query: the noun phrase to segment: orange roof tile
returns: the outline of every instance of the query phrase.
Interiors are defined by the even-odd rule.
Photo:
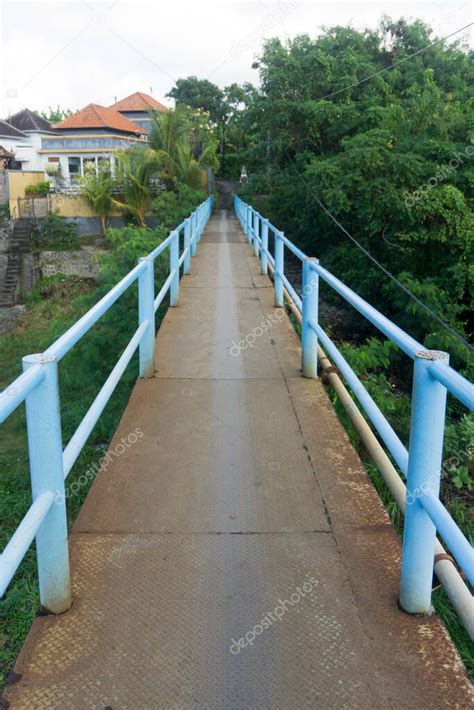
[[[96,104],[90,104],[54,126],[58,129],[93,129],[106,128],[139,135],[146,133],[146,130],[138,126],[115,110],[111,108],[107,108]]]
[[[141,111],[139,112],[153,110],[164,112],[169,110],[168,108],[147,94],[140,92],[135,92],[135,93],[117,102],[110,107],[117,111]]]

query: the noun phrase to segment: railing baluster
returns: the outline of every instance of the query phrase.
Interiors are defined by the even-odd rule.
[[[146,321],[148,325],[139,345],[139,377],[144,378],[153,376],[154,362],[155,336],[154,282],[154,260],[149,257],[143,257],[139,259],[139,263],[144,263],[145,267],[138,277],[138,317],[139,325]]]
[[[304,376],[310,378],[317,378],[317,352],[318,340],[317,335],[310,325],[310,321],[318,324],[319,286],[319,277],[315,270],[311,267],[311,263],[318,263],[317,259],[307,257],[302,265],[303,270],[302,289],[302,368]]]
[[[407,482],[407,493],[404,528],[400,596],[400,606],[409,613],[430,613],[436,530],[434,525],[420,503],[419,499],[427,490],[438,497],[439,491],[442,460],[444,427],[447,391],[445,387],[435,380],[429,373],[429,368],[434,360],[448,363],[449,357],[447,353],[432,351],[420,351],[415,355]]]
[[[259,252],[259,238],[260,216],[258,212],[254,212],[254,226],[253,243],[253,247],[254,255],[258,258]]]
[[[191,250],[190,246],[191,236],[191,222],[190,218],[185,219],[184,238],[184,249],[186,253],[183,266],[183,274],[189,274],[191,267]]]
[[[269,219],[262,219],[262,231],[261,238],[262,242],[260,255],[261,273],[263,275],[267,275],[268,271],[268,258],[267,254],[268,250],[268,231]]]
[[[45,378],[26,396],[26,412],[32,496],[34,501],[44,491],[53,491],[56,499],[36,535],[36,547],[40,594],[40,601],[43,608],[50,613],[59,614],[70,608],[71,598],[66,509],[66,499],[64,485],[62,441],[57,366],[56,357],[35,354],[23,357],[23,371],[39,363],[45,369]]]
[[[196,222],[196,210],[191,216],[191,256],[195,258],[197,251],[197,245]]]
[[[247,237],[249,242],[251,242],[252,236],[252,227],[253,211],[251,207],[249,205],[247,215]]]
[[[179,232],[175,231],[170,245],[170,273],[174,272],[170,286],[170,307],[176,307],[179,303]]]
[[[274,284],[274,305],[277,307],[283,307],[284,303],[284,298],[283,293],[284,293],[282,276],[284,272],[284,243],[280,235],[284,233],[275,232],[275,261]]]

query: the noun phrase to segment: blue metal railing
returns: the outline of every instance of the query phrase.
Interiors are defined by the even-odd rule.
[[[4,593],[31,544],[36,537],[37,559],[41,605],[51,613],[61,613],[70,607],[71,602],[66,511],[65,506],[64,482],[137,348],[139,349],[139,377],[149,377],[153,371],[155,336],[155,314],[169,290],[171,307],[178,305],[180,270],[182,265],[184,274],[189,273],[194,255],[213,206],[213,196],[210,196],[163,241],[96,304],[42,354],[29,355],[23,358],[23,373],[0,394],[0,424],[25,400],[32,495],[32,504],[0,557],[0,596]],[[58,363],[110,308],[127,289],[138,280],[138,327],[68,444],[63,451],[59,402]],[[156,298],[154,292],[154,261],[168,248],[170,259],[170,273]],[[180,235],[184,232],[183,254],[179,255]]]
[[[450,366],[448,353],[427,350],[420,344],[320,265],[317,259],[308,257],[266,219],[238,197],[234,195],[234,210],[255,253],[260,258],[261,272],[266,275],[269,262],[274,270],[274,305],[281,307],[284,303],[284,288],[288,291],[302,317],[302,371],[306,377],[317,377],[317,350],[319,341],[335,363],[407,480],[407,494],[403,540],[400,600],[401,607],[411,613],[430,613],[436,530],[440,534],[469,581],[474,585],[474,550],[439,499],[447,391],[451,393],[472,411],[474,407],[474,386]],[[318,294],[320,278],[348,302],[414,361],[414,374],[409,451],[404,445],[353,370],[318,322]],[[284,269],[284,250],[286,246],[302,263],[302,297],[300,298],[286,276]],[[271,229],[274,235],[274,257],[268,249],[268,234]]]

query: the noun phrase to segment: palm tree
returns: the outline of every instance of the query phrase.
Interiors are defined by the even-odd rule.
[[[189,122],[187,116],[186,109],[181,106],[177,106],[175,110],[162,113],[154,111],[150,112],[152,126],[149,138],[149,143],[151,147],[159,153],[166,153],[172,160],[176,160],[176,147],[189,133]]]
[[[101,225],[102,233],[105,234],[113,206],[112,191],[114,186],[114,182],[109,172],[103,169],[99,169],[98,173],[91,173],[85,176],[81,182],[81,191],[89,203],[93,211],[99,218]]]
[[[122,211],[132,215],[140,227],[146,227],[145,216],[152,199],[152,190],[151,181],[161,170],[162,164],[156,152],[148,147],[135,146],[117,155],[117,175],[123,195],[122,200],[112,197],[112,203]]]
[[[190,188],[198,189],[202,186],[201,182],[204,168],[211,149],[210,147],[204,149],[198,159],[194,157],[192,148],[190,144],[183,141],[176,146],[176,159],[174,162],[176,175],[179,181],[184,183]]]

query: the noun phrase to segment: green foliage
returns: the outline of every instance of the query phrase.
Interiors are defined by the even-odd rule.
[[[177,105],[184,105],[196,109],[201,108],[208,112],[213,122],[218,123],[222,118],[224,94],[215,84],[206,79],[200,79],[195,76],[189,76],[189,77],[177,80],[176,84],[167,95],[175,100]]]
[[[38,183],[27,185],[25,188],[25,194],[30,195],[34,195],[45,196],[49,193],[50,189],[50,185],[49,181],[39,181]]]
[[[217,130],[220,147],[219,163],[215,162],[212,166],[214,170],[220,169],[222,175],[235,178],[239,176],[243,157],[243,148],[246,143],[247,133],[249,127],[242,118],[245,114],[244,110],[248,105],[250,98],[254,96],[256,92],[253,86],[247,83],[240,86],[234,83],[222,89],[208,80],[197,79],[194,75],[186,78],[177,80],[176,84],[168,95],[176,100],[177,108],[186,107],[205,112]]]
[[[108,224],[109,219],[113,209],[112,195],[114,187],[114,181],[107,169],[100,169],[97,174],[95,172],[84,177],[81,182],[81,193],[85,196],[93,211],[100,219],[103,234],[105,234]]]
[[[369,252],[435,313],[467,340],[472,331],[467,318],[472,305],[474,240],[473,192],[474,156],[472,121],[473,100],[468,82],[473,73],[472,54],[454,45],[440,45],[366,82],[332,95],[430,43],[430,29],[420,22],[392,21],[385,17],[378,30],[361,32],[347,27],[331,28],[312,41],[306,34],[284,44],[275,38],[267,42],[259,62],[262,90],[253,96],[242,120],[252,138],[245,161],[251,178],[245,189],[264,181],[269,200],[270,218],[311,255],[315,256],[370,302],[382,305],[384,313],[430,348],[449,349],[453,366],[469,370],[469,350],[383,273],[332,223],[313,197],[317,196]]]
[[[61,108],[58,104],[55,109],[48,107],[48,111],[41,112],[41,116],[52,123],[58,123],[64,120],[73,114],[72,110],[68,108]]]
[[[184,184],[178,184],[177,191],[163,191],[154,199],[152,207],[159,220],[159,224],[168,231],[182,222],[183,219],[191,213],[205,200],[207,196],[205,192],[191,188]]]
[[[126,214],[132,215],[139,227],[145,227],[145,217],[152,200],[152,193],[151,180],[160,172],[161,164],[155,151],[147,147],[136,146],[117,154],[117,172],[118,180],[121,186],[122,198],[111,196],[112,204]]]
[[[160,177],[168,188],[175,190],[178,183],[183,183],[192,188],[199,189],[205,167],[217,168],[218,164],[216,154],[217,141],[214,134],[214,130],[209,120],[209,116],[199,109],[192,111],[187,107],[180,105],[175,110],[164,113],[151,113],[152,125],[149,140],[151,146],[156,150],[158,159],[161,165]]]
[[[72,250],[80,248],[80,241],[77,237],[77,229],[75,224],[70,222],[54,213],[49,213],[47,217],[36,221],[33,228],[32,239],[32,248],[46,250]]]

